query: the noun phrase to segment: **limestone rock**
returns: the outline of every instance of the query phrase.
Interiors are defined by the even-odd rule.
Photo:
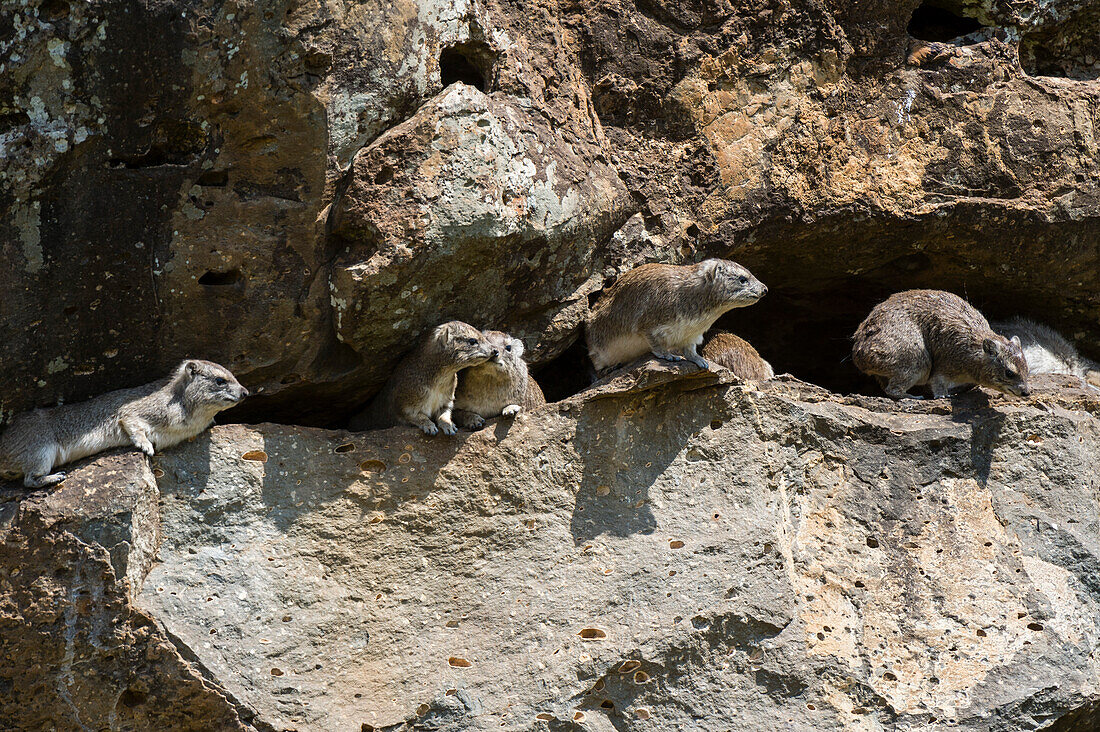
[[[1010,399],[978,390],[951,402],[845,398],[791,379],[737,386],[724,375],[647,362],[577,396],[452,439],[429,438],[405,428],[358,434],[271,425],[221,427],[156,459],[159,507],[142,457],[105,457],[78,471],[55,496],[17,501],[1,545],[25,559],[5,563],[0,601],[9,629],[32,617],[39,633],[3,634],[4,689],[24,682],[12,669],[49,651],[63,663],[34,666],[39,695],[8,694],[17,718],[71,724],[65,693],[117,698],[127,713],[172,716],[194,707],[228,727],[251,724],[258,729],[565,729],[582,717],[584,729],[910,729],[943,725],[972,730],[1096,724],[1100,684],[1092,656],[1100,633],[1097,488],[1100,398],[1057,376],[1044,380],[1031,399]],[[143,582],[127,594],[103,546],[153,536],[147,515],[159,517],[160,549]],[[160,649],[124,680],[103,656],[137,617],[155,619],[135,646]],[[127,685],[169,671],[191,692],[180,698],[126,695]],[[74,629],[92,659],[64,666],[64,628]],[[79,546],[82,564],[55,549]],[[76,594],[85,588],[96,601],[82,607]],[[131,511],[147,518],[105,521]],[[43,618],[42,589],[54,609]]]

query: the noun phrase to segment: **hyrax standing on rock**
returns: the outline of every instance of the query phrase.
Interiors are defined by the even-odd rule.
[[[451,418],[457,382],[457,375],[460,370],[483,363],[494,356],[494,348],[479,330],[461,321],[451,321],[433,328],[397,366],[381,391],[367,407],[350,421],[349,427],[354,430],[379,429],[404,424],[416,426],[429,435],[436,435],[441,429],[445,434],[452,435],[458,431]]]
[[[984,316],[961,298],[951,293],[935,290],[910,290],[894,294],[874,308],[855,333],[852,355],[854,364],[863,372],[877,377],[885,392],[894,399],[905,398],[910,388],[928,383],[935,398],[945,398],[953,387],[976,384],[1022,396],[1028,395],[1028,367],[1018,338],[1010,340],[993,332]]]
[[[494,349],[494,356],[484,363],[460,371],[454,401],[454,419],[461,426],[474,429],[484,426],[485,420],[499,416],[511,417],[526,409],[531,409],[546,403],[542,390],[529,374],[526,363],[523,359],[524,347],[520,340],[500,331],[485,331],[484,335]]]
[[[704,369],[708,368],[708,362],[695,351],[704,334],[718,318],[729,310],[753,304],[766,294],[768,289],[745,268],[730,260],[708,259],[693,265],[645,264],[623,274],[599,300],[585,326],[589,354],[597,373],[616,365],[629,362],[650,352],[659,358],[671,361],[688,360]]]
[[[1064,374],[1077,377],[1096,387],[1100,387],[1100,364],[1080,355],[1074,345],[1059,333],[1048,326],[1022,317],[1017,316],[1007,321],[990,323],[994,330],[1004,336],[1019,339],[1030,373]]]
[[[701,351],[703,358],[729,370],[738,378],[744,380],[766,380],[774,377],[774,371],[772,367],[749,342],[731,333],[723,331],[715,331],[714,335],[708,340]]]
[[[57,483],[65,477],[64,472],[50,473],[53,468],[109,449],[131,444],[149,455],[197,435],[211,425],[216,414],[241,402],[249,393],[228,370],[217,364],[200,360],[185,360],[167,378],[139,387],[117,390],[83,402],[32,411],[18,415],[0,437],[0,476],[11,480],[23,474],[26,487],[37,488]]]

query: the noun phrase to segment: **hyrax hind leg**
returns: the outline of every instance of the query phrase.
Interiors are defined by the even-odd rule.
[[[666,335],[659,330],[647,334],[646,339],[652,353],[658,358],[672,362],[689,361],[703,369],[707,369],[709,365],[707,361],[697,354],[695,343],[690,343],[686,346],[670,343]]]
[[[39,450],[31,459],[28,465],[24,465],[24,486],[30,488],[43,488],[61,482],[67,475],[63,472],[49,473],[53,466],[54,456],[52,446]]]

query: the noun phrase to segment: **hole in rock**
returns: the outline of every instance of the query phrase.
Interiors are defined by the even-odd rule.
[[[147,700],[147,694],[141,691],[133,689],[126,689],[119,698],[120,703],[127,708],[133,708],[143,703]]]
[[[874,537],[867,537],[866,541],[866,545],[870,548],[875,548],[879,547],[879,541]]]
[[[496,54],[486,43],[479,41],[470,41],[449,46],[443,49],[439,58],[440,80],[443,88],[459,82],[473,86],[483,92],[488,91],[488,82],[491,78]]]
[[[20,110],[14,110],[10,111],[0,112],[0,134],[16,127],[22,126],[30,123],[29,115],[25,112]]]
[[[915,10],[907,28],[909,35],[922,41],[945,42],[970,34],[984,27],[977,19],[958,15],[943,4],[926,0]]]
[[[199,284],[209,287],[225,287],[234,286],[243,281],[243,275],[239,268],[234,268],[227,271],[221,272],[211,270],[202,275],[198,280]]]
[[[472,663],[467,660],[463,658],[457,657],[450,657],[448,660],[448,664],[453,667],[460,668],[467,668],[472,666]]]
[[[1026,34],[1020,39],[1019,58],[1021,66],[1028,75],[1064,78],[1081,81],[1100,79],[1100,37],[1096,30],[1100,25],[1100,7],[1086,6],[1053,23]]]
[[[334,452],[342,454],[352,452],[356,449],[354,443],[346,443],[338,446],[334,448]]]
[[[228,180],[228,170],[209,170],[201,174],[196,181],[197,185],[204,187],[223,187],[227,186]]]
[[[602,640],[607,638],[606,632],[597,628],[583,628],[578,634],[582,639],[589,640]]]
[[[592,382],[592,365],[588,358],[586,347],[582,336],[558,356],[550,361],[531,369],[532,375],[541,387],[548,402],[556,402],[569,397],[587,388]]]
[[[394,176],[394,169],[389,166],[383,166],[381,170],[376,175],[374,181],[375,185],[383,185],[391,181]]]
[[[624,674],[630,673],[640,668],[642,662],[635,660],[627,660],[618,668],[617,673]]]
[[[614,709],[614,702],[608,699],[604,699],[600,704],[601,708],[608,709]]]

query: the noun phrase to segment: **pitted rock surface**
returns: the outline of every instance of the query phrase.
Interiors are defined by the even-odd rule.
[[[92,617],[52,615],[58,633],[68,623],[96,644],[117,622],[94,617],[152,617],[158,642],[176,651],[150,662],[203,678],[205,704],[220,699],[257,729],[565,729],[582,719],[585,729],[924,729],[940,726],[978,730],[1039,728],[1059,719],[1096,723],[1098,610],[1100,398],[1066,379],[1050,379],[1027,401],[977,390],[947,403],[840,397],[788,378],[758,385],[729,383],[728,377],[646,362],[569,399],[452,439],[428,438],[410,428],[353,434],[273,425],[221,427],[154,460],[161,499],[142,488],[139,502],[158,511],[159,551],[128,605],[99,542],[119,541],[92,516],[68,518],[61,535],[100,555],[108,603]],[[99,665],[40,669],[60,725],[69,722],[56,691],[79,689]],[[55,539],[22,529],[54,497],[13,501],[22,520],[6,529],[33,558]],[[10,589],[2,595],[11,622],[34,605]],[[37,559],[22,569],[53,580],[52,563]],[[84,488],[92,505],[121,478]],[[101,471],[119,460],[108,455],[80,471]],[[135,454],[125,475],[149,470]],[[180,709],[192,698],[160,705]]]

